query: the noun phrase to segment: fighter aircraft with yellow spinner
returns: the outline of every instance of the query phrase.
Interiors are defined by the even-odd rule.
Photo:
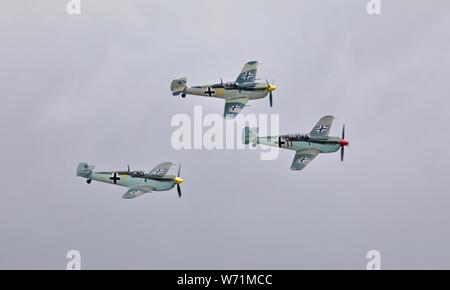
[[[77,176],[86,178],[89,185],[94,180],[106,183],[127,187],[128,189],[126,193],[121,198],[128,199],[135,198],[145,193],[148,193],[154,191],[166,191],[171,189],[175,186],[177,186],[177,191],[180,198],[181,196],[181,191],[180,184],[184,181],[180,177],[181,165],[179,166],[177,175],[166,175],[173,163],[167,162],[161,163],[149,172],[139,171],[130,171],[129,165],[127,171],[93,172],[94,166],[91,166],[84,162],[82,162],[78,165],[77,172]]]
[[[256,82],[256,77],[258,66],[258,61],[252,61],[245,64],[245,65],[238,77],[235,81],[225,83],[221,80],[219,84],[214,84],[188,87],[186,78],[174,79],[171,84],[171,91],[174,96],[180,95],[184,98],[187,94],[201,96],[219,98],[225,100],[224,118],[231,119],[238,115],[245,106],[249,100],[261,99],[265,97],[269,94],[270,107],[273,105],[272,93],[276,88],[275,84],[270,84],[268,81],[261,83]]]

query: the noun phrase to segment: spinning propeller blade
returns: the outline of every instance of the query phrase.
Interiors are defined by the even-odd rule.
[[[267,85],[267,89],[269,92],[269,97],[270,107],[274,106],[273,105],[273,96],[272,92],[276,89],[276,87],[273,83],[275,82],[272,82],[272,84],[269,83],[267,79],[266,80]]]
[[[344,123],[342,131],[342,135],[341,135],[342,137],[340,143],[339,141],[341,148],[341,161],[345,160],[344,159],[344,147],[349,145],[349,143],[345,138],[345,125]]]
[[[177,186],[178,197],[179,195],[180,199],[182,195],[181,190],[180,183],[184,182],[183,181],[182,177],[181,179],[180,177],[181,167],[181,163],[180,163],[178,171],[177,176],[175,179],[175,182]]]

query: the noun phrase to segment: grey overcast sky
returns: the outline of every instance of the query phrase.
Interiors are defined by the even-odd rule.
[[[382,15],[369,16],[366,11],[366,0],[250,1],[154,1],[82,0],[82,14],[69,17],[64,0],[2,0],[0,12],[0,127],[1,139],[0,162],[1,189],[0,202],[0,268],[65,269],[67,251],[75,249],[81,252],[83,269],[157,269],[232,268],[245,269],[366,268],[366,252],[372,249],[380,251],[382,268],[450,268],[450,204],[449,151],[450,1],[382,0]],[[308,132],[322,115],[332,114],[338,117],[331,134],[339,135],[344,121],[350,143],[344,164],[339,161],[339,154],[321,155],[302,172],[289,171],[294,152],[282,151],[276,161],[260,161],[258,151],[196,150],[172,150],[170,120],[175,113],[193,114],[194,105],[202,105],[205,113],[223,113],[223,101],[194,97],[180,98],[171,96],[169,86],[172,79],[186,76],[190,85],[235,79],[243,64],[250,60],[260,60],[259,78],[275,79],[274,108],[269,108],[267,99],[252,102],[246,113],[280,113],[280,131],[285,132]],[[150,194],[131,201],[120,198],[126,189],[94,182],[90,185],[74,174],[79,161],[87,161],[101,170],[125,169],[128,163],[132,168],[149,170],[162,161],[183,162],[183,199],[178,198],[175,190]]]

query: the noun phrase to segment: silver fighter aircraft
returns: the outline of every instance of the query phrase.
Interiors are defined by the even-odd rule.
[[[187,94],[201,96],[211,97],[223,99],[225,100],[224,118],[228,119],[233,119],[244,108],[249,100],[261,99],[269,95],[270,106],[273,105],[272,93],[276,88],[275,84],[270,84],[267,80],[263,83],[255,83],[258,66],[258,61],[251,61],[246,64],[236,80],[237,81],[224,83],[222,80],[217,84],[213,84],[189,87],[187,85],[187,78],[174,79],[171,84],[171,91],[174,96],[180,95],[184,98]]]

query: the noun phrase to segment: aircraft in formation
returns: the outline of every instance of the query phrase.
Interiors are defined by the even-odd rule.
[[[77,176],[86,178],[89,185],[94,180],[121,186],[128,187],[127,192],[121,197],[124,199],[132,199],[149,192],[156,191],[166,191],[171,189],[176,185],[179,197],[181,197],[181,190],[180,185],[184,180],[180,178],[181,164],[179,166],[177,175],[166,175],[172,165],[170,162],[165,162],[158,165],[148,173],[143,171],[130,171],[129,165],[127,171],[118,171],[96,172],[93,171],[94,167],[82,161],[78,166],[77,171]]]
[[[186,78],[174,79],[171,84],[171,91],[174,96],[180,95],[184,98],[187,94],[225,99],[224,119],[234,119],[247,104],[249,100],[261,99],[269,95],[269,101],[271,108],[273,104],[273,97],[272,93],[277,87],[269,82],[258,83],[256,77],[259,62],[249,61],[244,67],[235,81],[226,83],[222,82],[216,84],[188,87]],[[334,118],[333,116],[323,116],[309,134],[291,134],[263,137],[258,136],[258,128],[245,127],[242,134],[243,143],[253,145],[262,144],[297,151],[291,166],[291,170],[303,170],[319,153],[332,153],[341,150],[341,162],[344,158],[344,148],[350,144],[345,138],[345,124],[343,128],[341,137],[330,137],[329,134]],[[82,161],[77,167],[77,176],[85,178],[89,185],[93,180],[123,186],[128,188],[127,192],[121,197],[125,199],[131,199],[152,191],[167,191],[176,186],[179,197],[181,197],[181,191],[180,184],[184,181],[180,176],[181,165],[179,166],[177,175],[166,175],[173,163],[167,162],[161,163],[148,173],[143,171],[130,171],[129,165],[127,171],[93,172],[94,167]]]
[[[263,83],[258,83],[256,77],[258,66],[258,61],[251,61],[246,63],[241,72],[235,81],[224,83],[221,79],[221,82],[216,84],[203,85],[190,87],[187,86],[187,78],[174,79],[171,84],[171,91],[174,96],[180,95],[184,98],[187,94],[201,96],[211,97],[223,99],[225,100],[224,116],[225,119],[232,119],[236,117],[246,105],[249,100],[261,99],[268,95],[271,108],[273,104],[272,92],[277,89],[274,83],[270,84],[267,80]]]
[[[341,150],[341,161],[344,161],[344,147],[349,145],[349,143],[345,138],[345,124],[343,127],[341,137],[328,137],[334,118],[333,116],[323,116],[309,134],[298,134],[300,133],[282,135],[278,136],[260,137],[258,135],[258,128],[254,128],[244,127],[242,137],[244,144],[251,144],[254,146],[260,144],[282,148],[297,151],[291,166],[291,170],[302,170],[320,153],[332,153]]]

